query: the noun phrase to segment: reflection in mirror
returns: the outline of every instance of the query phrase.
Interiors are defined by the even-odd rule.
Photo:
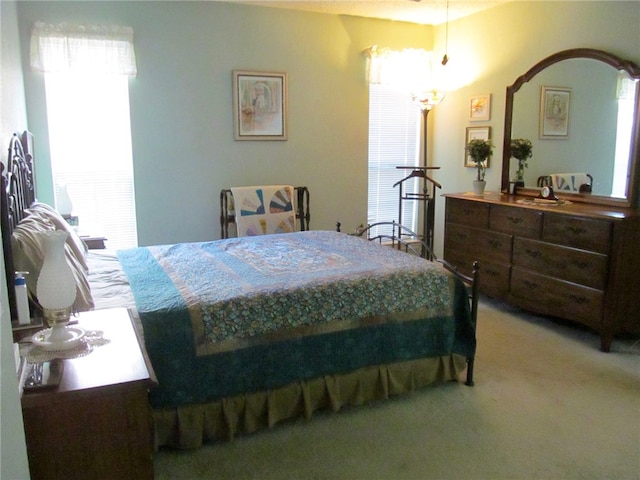
[[[615,196],[626,198],[626,180],[628,167],[631,127],[633,123],[633,110],[628,108],[629,102],[633,108],[633,98],[619,99],[617,94],[618,72],[607,64],[592,59],[571,59],[554,65],[546,69],[521,88],[514,97],[512,138],[529,138],[534,146],[534,155],[525,171],[525,186],[536,186],[538,178],[557,173],[575,172],[589,174],[593,177],[592,194],[608,196],[613,195],[614,178],[617,179]],[[563,94],[567,89],[568,113],[567,135],[541,137],[541,117],[545,117],[542,93],[543,87],[558,87]],[[514,179],[518,161],[511,160],[510,177]],[[563,112],[557,115],[563,120]],[[619,158],[620,162],[612,161]]]
[[[513,181],[518,161],[509,157],[508,138],[529,138],[533,144],[533,155],[525,172],[525,187],[540,186],[539,180],[558,173],[572,173],[587,174],[592,178],[591,195],[581,195],[580,201],[598,202],[598,196],[629,203],[634,195],[632,183],[638,147],[638,81],[640,70],[637,66],[620,60],[603,52],[586,49],[576,49],[554,55],[536,65],[507,89],[507,106],[505,114],[505,148],[503,162],[502,189],[507,190],[509,180]],[[545,112],[544,100],[550,101],[554,92],[560,92],[568,112],[565,123],[560,122],[556,135],[544,135],[542,122]]]

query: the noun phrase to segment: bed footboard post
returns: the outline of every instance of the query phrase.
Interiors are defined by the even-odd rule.
[[[307,187],[295,187],[295,189],[297,200],[297,209],[296,216],[300,222],[300,231],[305,231],[309,230],[310,215],[309,210],[309,205],[310,197],[309,192]]]
[[[478,260],[473,263],[471,294],[471,314],[473,325],[475,330],[477,326],[478,306],[478,286],[480,266]],[[474,356],[470,357],[467,357],[467,376],[465,384],[469,387],[474,385],[473,377],[474,371]]]
[[[221,238],[224,239],[228,238],[228,224],[229,220],[228,215],[229,215],[228,206],[228,202],[227,191],[223,188],[220,193],[220,218],[221,234]]]
[[[467,357],[466,361],[467,365],[467,371],[465,385],[470,386],[474,386],[473,374],[474,372],[474,357]]]

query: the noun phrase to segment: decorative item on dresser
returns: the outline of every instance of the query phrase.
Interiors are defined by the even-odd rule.
[[[503,194],[490,194],[480,197],[461,194],[446,194],[444,258],[464,272],[468,271],[469,259],[477,259],[482,264],[483,280],[480,290],[484,293],[534,312],[570,320],[588,326],[601,335],[601,350],[609,351],[614,336],[623,333],[640,333],[640,273],[637,268],[640,263],[640,214],[636,209],[534,199]]]
[[[511,140],[510,155],[518,161],[518,168],[516,172],[515,182],[517,187],[525,187],[524,176],[524,169],[528,167],[527,161],[533,156],[533,146],[530,140],[522,138],[516,138]]]
[[[491,156],[493,151],[493,145],[490,139],[473,138],[466,145],[465,150],[468,156],[475,165],[477,172],[477,176],[473,183],[473,189],[475,194],[483,194],[486,185],[485,176],[488,160]]]

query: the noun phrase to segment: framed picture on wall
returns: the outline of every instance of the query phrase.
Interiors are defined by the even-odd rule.
[[[466,138],[465,145],[467,145],[470,141],[474,139],[487,140],[491,139],[491,126],[484,126],[480,127],[466,127]],[[465,167],[473,168],[477,167],[475,163],[467,153],[465,149]],[[490,164],[490,156],[486,161],[486,168],[488,168]]]
[[[287,140],[287,74],[237,70],[233,70],[233,94],[234,140]]]
[[[478,95],[471,97],[469,107],[469,121],[486,121],[490,120],[491,108],[491,94],[485,94],[481,95]]]
[[[541,93],[539,135],[541,139],[568,139],[569,117],[570,113],[571,89],[566,87],[552,87],[542,86]]]

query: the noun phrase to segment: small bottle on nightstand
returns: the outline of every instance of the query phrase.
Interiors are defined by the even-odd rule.
[[[18,320],[19,325],[28,325],[31,323],[26,280],[24,276],[29,272],[15,272],[15,293],[17,306]]]

